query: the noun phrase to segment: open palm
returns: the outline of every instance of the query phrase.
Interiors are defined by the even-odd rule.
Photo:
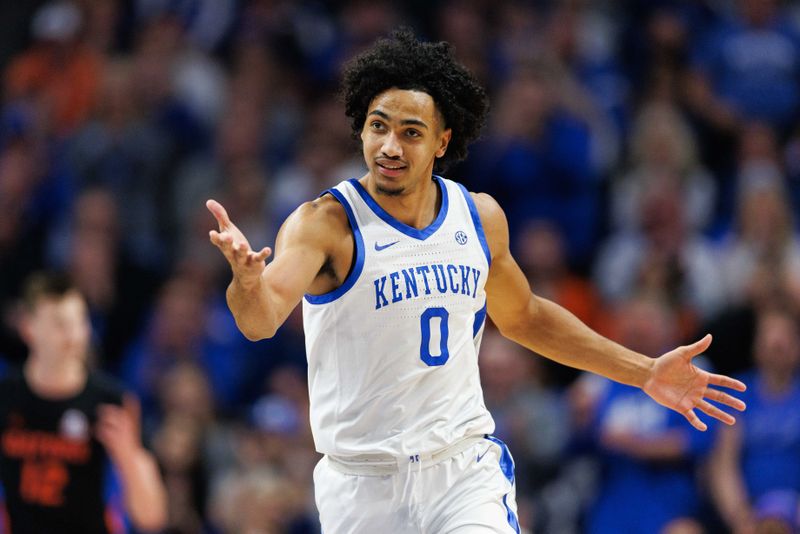
[[[220,230],[210,230],[209,236],[212,243],[220,249],[230,264],[235,278],[244,286],[252,285],[258,280],[265,267],[265,260],[271,253],[271,248],[265,247],[257,252],[253,250],[244,234],[231,221],[224,207],[218,202],[214,200],[208,200],[206,206],[215,218]]]
[[[745,409],[745,404],[740,400],[720,390],[708,386],[715,386],[727,388],[742,392],[747,388],[742,382],[723,375],[713,374],[699,368],[692,363],[693,358],[707,349],[711,342],[711,335],[706,335],[703,339],[691,345],[679,347],[663,355],[655,360],[651,376],[642,389],[657,402],[680,413],[697,429],[703,431],[707,429],[707,425],[701,421],[695,412],[695,408],[727,424],[734,424],[735,418],[708,401],[713,401],[730,407],[740,411]]]

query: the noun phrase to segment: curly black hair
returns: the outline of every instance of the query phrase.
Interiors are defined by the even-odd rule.
[[[412,31],[406,28],[401,28],[391,33],[388,38],[379,39],[371,48],[357,56],[347,63],[343,72],[341,94],[345,104],[346,115],[352,119],[352,136],[358,140],[366,119],[369,103],[382,92],[392,88],[422,91],[430,95],[444,118],[445,127],[452,129],[452,137],[444,156],[436,160],[435,169],[440,171],[466,157],[468,145],[477,138],[485,123],[488,110],[488,99],[486,93],[471,73],[454,58],[452,45],[445,42],[430,43],[418,41]]]

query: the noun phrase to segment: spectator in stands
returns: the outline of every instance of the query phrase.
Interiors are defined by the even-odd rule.
[[[93,328],[93,350],[103,358],[103,366],[107,369],[116,371],[125,348],[141,327],[144,314],[155,293],[159,279],[156,273],[137,264],[122,244],[119,207],[116,199],[108,189],[101,187],[87,187],[77,194],[70,213],[50,236],[48,247],[48,261],[69,272],[78,287],[86,297]]]
[[[794,284],[800,283],[800,241],[795,230],[792,211],[787,195],[784,176],[775,164],[765,161],[757,161],[749,164],[743,168],[738,178],[737,218],[734,229],[727,235],[721,246],[723,278],[730,303],[737,306],[744,304],[749,296],[748,284],[758,267],[767,263],[775,267],[774,275]]]
[[[31,32],[36,41],[34,46],[17,57],[5,73],[5,96],[7,101],[26,101],[36,106],[46,118],[49,131],[59,136],[70,134],[89,116],[98,95],[103,71],[103,58],[81,41],[82,13],[73,2],[66,0],[57,0],[46,3],[35,13],[31,26]]]
[[[681,420],[680,416],[650,402],[639,392],[629,386],[609,382],[597,398],[593,432],[600,454],[602,472],[595,502],[588,515],[586,532],[591,534],[614,533],[642,534],[692,531],[699,532],[700,496],[696,488],[695,471],[698,463],[711,448],[714,426],[709,433],[696,433]],[[618,306],[615,339],[629,344],[645,354],[653,354],[679,341],[677,316],[668,304],[651,296],[630,298]]]
[[[716,199],[716,184],[709,172],[704,169],[698,158],[694,133],[678,107],[673,102],[652,100],[640,107],[631,131],[629,164],[621,177],[613,183],[611,191],[611,220],[616,229],[634,229],[637,224],[642,196],[653,182],[664,180],[672,181],[682,194],[687,227],[695,231],[705,229],[713,217]]]
[[[794,124],[800,105],[800,38],[781,8],[779,0],[738,0],[738,11],[732,19],[726,19],[710,29],[705,37],[696,41],[693,75],[690,79],[689,103],[695,112],[717,130],[731,131],[745,120],[763,120],[783,131]]]
[[[249,391],[247,384],[259,376],[250,376],[256,355],[246,350],[244,337],[236,335],[235,326],[232,321],[215,322],[216,327],[213,332],[208,328],[209,321],[217,319],[210,314],[210,304],[207,290],[194,279],[188,276],[179,274],[172,277],[160,291],[155,308],[141,333],[132,342],[124,358],[121,369],[122,378],[141,396],[145,415],[150,418],[157,408],[156,397],[161,376],[177,362],[192,362],[203,368],[211,381],[214,394],[215,406],[222,414],[231,413],[244,402]]]
[[[765,519],[784,519],[786,506],[774,506],[786,497],[794,495],[794,510],[798,510],[796,497],[800,490],[800,412],[797,408],[800,403],[800,381],[797,374],[800,369],[800,334],[797,315],[785,308],[773,307],[760,313],[757,321],[756,338],[753,348],[753,368],[742,377],[750,387],[742,397],[749,407],[737,427],[720,429],[714,452],[710,479],[713,497],[723,521],[732,532],[745,534],[755,532],[758,524]],[[798,528],[796,513],[790,522],[793,529]]]
[[[724,288],[711,246],[703,236],[689,227],[686,220],[684,199],[681,191],[673,180],[660,179],[651,182],[641,196],[637,228],[632,231],[620,231],[611,235],[602,246],[595,265],[595,280],[602,295],[611,302],[619,302],[642,292],[650,293],[674,303],[683,315],[681,331],[687,335],[696,326],[692,317],[709,318],[718,312],[724,304]]]
[[[577,265],[588,260],[595,246],[600,212],[599,179],[592,155],[593,144],[597,141],[586,119],[570,112],[561,100],[565,95],[558,65],[542,63],[519,68],[501,90],[493,117],[490,137],[473,148],[474,156],[467,177],[471,187],[477,190],[492,190],[495,197],[505,207],[513,241],[527,219],[543,219],[553,222],[563,234],[570,264]]]
[[[496,424],[495,433],[516,450],[515,465],[518,472],[525,473],[528,481],[517,486],[517,499],[521,524],[533,525],[546,513],[542,508],[540,492],[558,474],[569,436],[569,421],[566,405],[553,386],[547,383],[546,368],[540,358],[534,358],[522,348],[506,339],[491,328],[485,333],[480,358],[480,368],[481,382],[487,407],[492,411]]]

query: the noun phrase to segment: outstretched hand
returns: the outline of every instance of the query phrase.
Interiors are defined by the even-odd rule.
[[[693,358],[707,349],[711,342],[711,335],[706,335],[703,339],[691,345],[679,347],[663,355],[655,360],[651,376],[643,386],[643,390],[657,402],[680,413],[698,430],[705,431],[708,426],[694,413],[696,409],[729,425],[735,424],[735,418],[708,401],[713,401],[740,411],[745,409],[744,402],[718,389],[714,389],[708,386],[729,388],[738,391],[743,391],[747,388],[742,382],[723,375],[713,374],[696,367],[692,362]]]
[[[221,250],[231,266],[234,276],[243,286],[247,287],[256,283],[265,267],[265,261],[272,251],[268,246],[257,252],[253,251],[248,241],[244,235],[231,221],[224,207],[217,201],[211,199],[206,202],[206,206],[215,218],[219,227],[218,231],[212,229],[209,233],[210,241]]]

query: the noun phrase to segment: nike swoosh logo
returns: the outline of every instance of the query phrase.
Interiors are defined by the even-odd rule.
[[[394,245],[398,243],[399,241],[400,240],[383,245],[379,245],[376,241],[374,245],[375,251],[381,251]]]
[[[477,460],[476,463],[480,462],[482,459],[491,448],[491,446],[489,446],[484,452],[484,453],[477,456]]]

